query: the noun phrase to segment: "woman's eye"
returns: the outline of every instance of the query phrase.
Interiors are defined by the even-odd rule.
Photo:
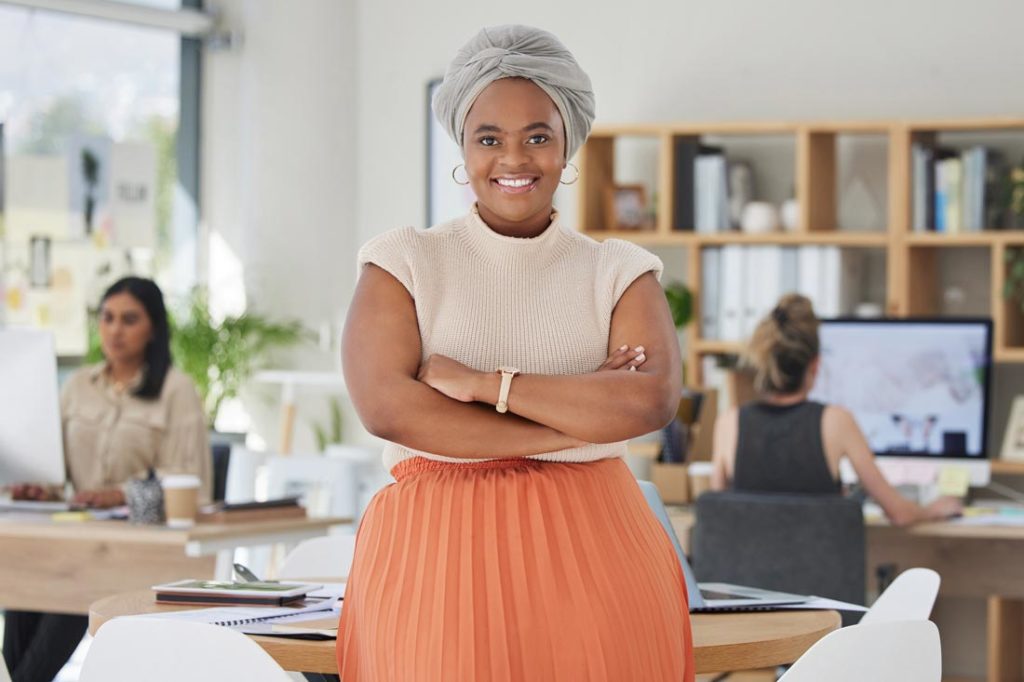
[[[483,146],[495,146],[498,142],[496,138],[488,136],[486,137],[480,138],[479,143]]]
[[[542,144],[548,141],[548,136],[542,134],[538,134],[530,137],[528,141],[529,144]]]

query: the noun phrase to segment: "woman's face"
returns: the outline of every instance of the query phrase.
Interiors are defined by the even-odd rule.
[[[549,224],[553,198],[564,167],[565,137],[563,122],[555,104],[541,88],[528,79],[506,78],[491,83],[476,99],[467,116],[464,132],[465,164],[471,186],[477,197],[481,217],[494,229],[514,235],[541,230]]]
[[[103,353],[108,362],[121,363],[140,363],[144,357],[146,347],[152,337],[153,330],[151,321],[144,307],[136,298],[125,292],[110,295],[102,304],[99,319],[99,330]]]

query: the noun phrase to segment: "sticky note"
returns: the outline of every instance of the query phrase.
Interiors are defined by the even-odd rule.
[[[69,511],[67,512],[59,512],[52,514],[51,518],[55,521],[86,521],[91,519],[91,514],[86,511]]]
[[[938,481],[939,494],[946,496],[962,497],[966,495],[968,491],[969,481],[969,470],[963,467],[953,466],[945,466],[940,469]]]

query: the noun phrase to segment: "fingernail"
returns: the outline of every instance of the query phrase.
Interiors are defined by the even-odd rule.
[[[634,358],[634,362],[638,363],[642,363],[646,358],[645,359],[645,354],[641,353],[641,354],[637,356]]]
[[[645,349],[644,348],[643,346],[638,346],[633,350],[638,353],[643,353]]]
[[[625,351],[628,349],[628,345],[623,345],[618,349],[620,353],[621,352]]]

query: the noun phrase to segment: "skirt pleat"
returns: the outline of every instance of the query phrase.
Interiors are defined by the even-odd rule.
[[[417,458],[401,462],[393,472],[398,481],[376,494],[361,523],[341,617],[337,651],[342,682],[464,682],[475,681],[508,682],[556,680],[606,682],[683,682],[694,680],[692,644],[684,577],[670,542],[621,459],[582,463],[552,463],[521,459],[452,464]]]

